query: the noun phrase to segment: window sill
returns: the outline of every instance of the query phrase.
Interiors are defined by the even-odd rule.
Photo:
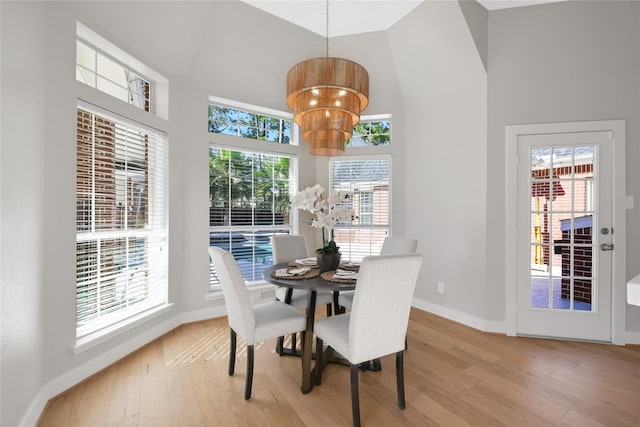
[[[106,341],[131,329],[149,320],[169,311],[173,305],[173,303],[168,303],[154,308],[122,321],[109,327],[88,335],[76,340],[76,343],[73,349],[75,355],[85,351]]]

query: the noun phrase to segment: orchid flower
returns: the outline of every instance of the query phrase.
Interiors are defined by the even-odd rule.
[[[319,251],[327,250],[329,248],[336,248],[335,243],[333,239],[336,222],[352,220],[354,213],[350,208],[342,203],[347,203],[349,196],[349,192],[331,190],[325,198],[326,190],[318,184],[308,187],[294,195],[291,203],[291,207],[309,212],[315,216],[311,221],[311,227],[322,229],[323,247]]]

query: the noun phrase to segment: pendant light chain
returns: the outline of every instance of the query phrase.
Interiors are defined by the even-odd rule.
[[[359,64],[348,59],[329,57],[329,0],[325,0],[326,26],[325,57],[317,57],[303,61],[293,66],[287,74],[287,105],[294,113],[294,122],[300,126],[302,138],[309,143],[309,151],[312,155],[325,156],[337,156],[345,151],[345,142],[352,137],[354,125],[360,121],[360,113],[368,106],[369,78],[366,69]]]
[[[329,0],[327,0],[326,3],[326,56],[328,59],[329,55]]]

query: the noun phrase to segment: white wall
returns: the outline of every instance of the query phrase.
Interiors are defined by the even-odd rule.
[[[486,72],[472,36],[457,2],[424,2],[388,32],[405,106],[404,136],[407,149],[406,174],[406,204],[401,206],[405,210],[406,229],[419,240],[418,251],[426,255],[416,293],[422,307],[481,326],[485,314],[486,284],[485,279],[486,211]],[[437,294],[437,281],[445,282],[445,294]]]
[[[208,277],[208,160],[207,105],[209,94],[285,111],[285,74],[295,62],[324,53],[324,39],[240,2],[143,2],[2,2],[2,310],[2,411],[0,425],[33,424],[47,400],[150,340],[184,322],[221,315],[223,300],[207,301]],[[169,79],[170,95],[168,131],[170,143],[170,232],[169,299],[174,305],[170,311],[76,355],[73,351],[75,340],[75,98],[88,89],[74,80],[76,19]],[[399,92],[388,47],[381,32],[354,38],[343,37],[332,46],[332,52],[363,63],[373,78],[369,114],[391,113],[401,118],[401,98],[384,99]],[[303,145],[300,150],[301,185],[312,185],[317,177],[316,161]],[[363,45],[381,46],[362,50]]]
[[[392,114],[392,141],[390,146],[378,147],[347,148],[341,158],[353,155],[370,155],[391,154],[392,162],[392,188],[391,233],[396,236],[412,236],[414,231],[407,228],[405,203],[407,199],[407,190],[405,170],[409,144],[405,136],[405,116],[402,89],[393,60],[393,48],[386,32],[374,32],[364,34],[330,39],[330,55],[347,58],[363,65],[368,71],[370,83],[369,105],[361,115]],[[316,175],[313,182],[300,184],[301,186],[312,185],[316,181],[328,189],[328,169],[329,157],[316,157]],[[318,240],[315,247],[320,247],[321,240],[318,233]],[[376,48],[363,48],[363,46],[373,46]]]
[[[0,424],[10,426],[20,419],[43,383],[43,326],[42,322],[43,288],[43,260],[47,255],[41,246],[46,210],[44,177],[41,172],[45,165],[44,142],[46,138],[44,123],[46,109],[44,104],[45,80],[44,73],[46,50],[41,42],[45,35],[45,12],[32,3],[15,8],[10,4],[2,4],[1,29],[2,76],[1,169],[1,267],[1,323],[0,372],[2,379],[0,394],[2,403]],[[22,43],[7,43],[10,37]],[[40,122],[40,126],[33,126],[34,117]]]
[[[489,16],[489,77],[488,82],[489,104],[488,126],[487,197],[487,281],[489,294],[502,296],[506,285],[504,277],[505,199],[505,125],[516,124],[613,119],[626,119],[627,177],[627,194],[636,197],[636,209],[627,211],[627,280],[640,273],[640,214],[638,210],[638,198],[640,194],[640,169],[638,165],[640,147],[640,2],[595,1],[591,2],[563,2],[533,7],[518,8],[491,12]],[[626,305],[626,330],[640,332],[640,308]],[[504,298],[495,298],[486,309],[488,313],[504,316]],[[624,288],[624,282],[614,284]]]
[[[298,61],[324,54],[323,38],[236,1],[232,2],[0,2],[2,25],[2,156],[1,160],[2,256],[2,412],[0,424],[10,426],[35,420],[47,399],[121,356],[179,324],[221,313],[222,300],[206,302],[208,275],[207,150],[211,136],[206,133],[206,97],[213,95],[286,111],[284,87],[287,70]],[[330,54],[356,60],[368,69],[371,79],[371,103],[365,114],[393,113],[393,233],[415,236],[426,259],[416,292],[419,306],[485,330],[499,329],[504,321],[504,125],[513,123],[618,118],[627,119],[628,193],[637,195],[640,185],[638,136],[640,123],[639,3],[570,2],[489,13],[488,78],[477,45],[484,53],[482,21],[472,36],[458,2],[425,2],[389,31],[331,39]],[[172,311],[75,356],[71,350],[75,340],[75,105],[78,86],[74,79],[74,48],[76,19],[170,79],[170,301],[174,303]],[[636,210],[628,212],[628,276],[639,274],[640,219]],[[311,158],[303,145],[300,149],[302,187],[326,178],[326,159]],[[640,330],[640,313],[634,308],[627,311],[628,330]],[[445,295],[435,292],[438,280],[446,283]]]

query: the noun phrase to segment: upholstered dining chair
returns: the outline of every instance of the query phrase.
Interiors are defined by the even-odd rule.
[[[404,380],[404,365],[403,360],[406,335],[412,299],[423,259],[422,255],[414,253],[402,255],[374,256],[364,258],[361,265],[351,311],[316,321],[314,328],[316,339],[316,382],[320,385],[323,366],[323,350],[325,344],[331,347],[350,363],[352,412],[354,426],[360,426],[359,387],[358,383],[359,365],[364,362],[396,353],[396,379],[398,407],[405,409]]]
[[[248,400],[251,396],[254,362],[254,344],[269,339],[306,330],[306,316],[294,307],[278,301],[252,306],[249,295],[241,272],[232,254],[219,247],[211,246],[208,251],[212,260],[223,291],[230,330],[230,352],[228,374],[233,376],[235,369],[235,359],[237,334],[243,339],[247,346],[247,365],[244,398]]]
[[[398,236],[389,236],[384,239],[380,252],[380,255],[396,255],[414,253],[416,252],[417,244],[417,239]],[[354,295],[354,291],[348,291],[344,292],[341,292],[338,297],[338,306],[343,309],[351,309]]]
[[[306,239],[304,235],[297,235],[283,234],[281,235],[274,235],[271,239],[274,262],[276,264],[307,258],[308,254],[307,250]],[[307,307],[309,299],[309,291],[296,289],[292,289],[285,287],[276,287],[276,298],[281,301],[289,304],[298,309],[302,309]],[[327,316],[332,314],[333,292],[317,292],[316,297],[316,306],[326,304],[327,312]],[[283,343],[283,337],[279,337],[277,345],[277,352],[282,355]],[[292,348],[295,349],[296,345],[296,334],[292,334]],[[287,301],[287,292],[291,291],[290,301]]]

